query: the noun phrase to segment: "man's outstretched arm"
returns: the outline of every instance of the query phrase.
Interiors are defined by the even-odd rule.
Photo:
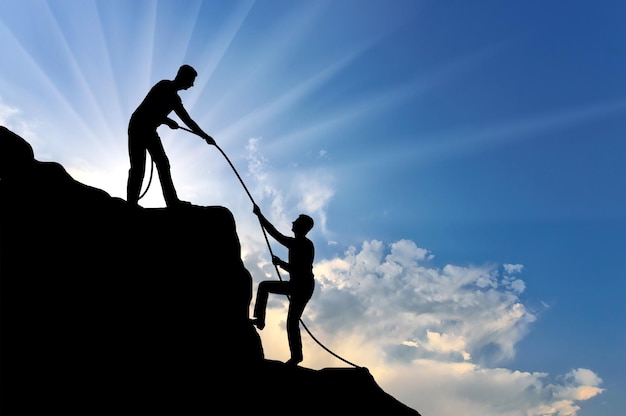
[[[203,131],[200,127],[190,116],[183,106],[179,106],[181,107],[175,109],[175,112],[182,121],[195,133],[204,139],[210,144],[216,144],[214,139],[209,135]]]
[[[290,237],[288,237],[279,232],[265,217],[261,212],[259,207],[254,203],[253,213],[258,216],[262,225],[268,232],[268,233],[280,243],[286,246],[290,240]]]

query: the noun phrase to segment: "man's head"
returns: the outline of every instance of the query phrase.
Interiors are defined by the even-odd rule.
[[[180,67],[175,78],[175,82],[177,82],[183,89],[187,89],[194,85],[194,81],[198,74],[194,68],[189,65],[184,64]]]
[[[309,215],[301,214],[292,224],[292,230],[295,234],[300,235],[305,235],[312,229],[314,225],[314,221]]]

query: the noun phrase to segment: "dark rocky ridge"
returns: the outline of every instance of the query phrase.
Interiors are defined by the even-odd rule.
[[[30,144],[4,127],[0,127],[0,269],[2,414],[98,413],[153,414],[343,414],[420,415],[380,389],[366,368],[330,368],[319,370],[286,367],[283,363],[265,359],[260,339],[248,318],[253,278],[242,263],[235,221],[230,211],[222,206],[193,206],[180,210],[128,208],[125,201],[74,180],[60,164],[36,161]]]

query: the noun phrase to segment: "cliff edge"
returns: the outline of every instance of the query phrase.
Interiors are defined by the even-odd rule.
[[[420,415],[381,390],[366,368],[330,368],[315,370],[302,367],[293,368],[264,357],[261,341],[248,316],[252,293],[252,277],[242,262],[235,220],[227,207],[193,205],[178,210],[129,208],[125,201],[74,180],[60,164],[35,160],[31,145],[5,127],[0,127],[0,278],[1,414],[118,414],[341,414]]]

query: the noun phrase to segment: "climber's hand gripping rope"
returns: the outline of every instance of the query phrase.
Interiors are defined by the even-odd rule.
[[[172,125],[168,124],[170,128],[175,129],[181,129],[197,135],[201,137],[210,145],[216,145],[215,141],[212,137],[207,134],[200,134],[195,132],[190,129],[181,126],[174,122],[175,126],[176,127],[172,127]]]

